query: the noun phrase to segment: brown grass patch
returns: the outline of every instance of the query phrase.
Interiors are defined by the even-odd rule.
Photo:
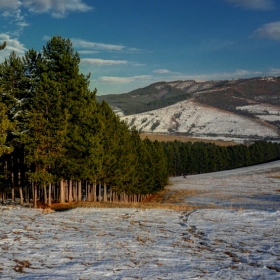
[[[205,193],[205,191],[201,190],[194,189],[180,190],[172,191],[167,189],[163,189],[165,190],[160,191],[151,197],[147,203],[159,203],[168,204],[185,203],[185,199],[188,197],[194,196]]]
[[[162,209],[180,211],[191,211],[197,209],[212,208],[216,208],[216,207],[209,205],[211,206],[191,206],[175,204],[163,203],[157,203],[149,202],[137,203],[105,202],[80,202],[76,203],[73,203],[57,204],[50,207],[55,211],[64,211],[80,207],[83,208],[122,208],[143,209]]]
[[[141,133],[140,136],[143,139],[147,138],[151,140],[151,141],[155,141],[156,140],[161,142],[166,141],[173,141],[177,140],[183,142],[193,142],[191,143],[198,142],[213,143],[217,145],[222,146],[238,145],[237,143],[229,141],[215,140],[195,138],[193,137],[178,135],[169,135],[157,134],[153,134]]]
[[[20,273],[25,273],[23,269],[25,268],[29,268],[31,265],[28,260],[24,261],[14,260],[17,264],[13,267],[13,270]]]
[[[80,202],[62,203],[55,203],[50,206],[50,208],[43,210],[43,213],[48,213],[54,211],[64,211],[80,207],[85,208],[122,208],[145,209],[168,209],[178,211],[191,211],[197,209],[207,209],[220,208],[214,205],[200,206],[194,206],[186,205],[185,198],[189,197],[207,193],[206,191],[194,189],[183,190],[179,190],[173,191],[169,189],[164,189],[151,196],[143,202],[139,203],[111,202],[92,202],[84,201]]]
[[[43,209],[42,213],[45,213],[43,214],[47,213],[51,213],[56,212],[52,209],[50,208],[47,208]]]

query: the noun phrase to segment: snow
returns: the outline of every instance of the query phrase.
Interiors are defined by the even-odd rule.
[[[186,100],[164,108],[144,113],[126,116],[123,116],[121,119],[126,121],[129,126],[136,126],[137,129],[143,132],[150,133],[156,133],[160,134],[165,133],[177,133],[191,135],[194,137],[200,137],[212,139],[224,137],[227,141],[236,138],[244,140],[244,139],[249,138],[255,139],[268,137],[271,138],[279,138],[279,136],[276,129],[259,121],[247,118],[225,111],[197,103],[192,100]]]
[[[236,109],[243,110],[247,111],[254,114],[275,115],[279,115],[280,113],[280,106],[277,106],[269,104],[263,103],[258,103],[260,104],[256,104],[243,106],[236,107]]]
[[[39,210],[11,208],[3,207],[1,211],[2,226],[1,232],[0,275],[1,279],[178,279],[221,279],[278,279],[280,268],[279,262],[280,250],[279,234],[280,230],[280,212],[255,211],[211,210],[200,210],[192,212],[179,213],[167,210],[151,210],[141,211],[134,209],[76,209],[65,212],[44,214]],[[18,272],[20,265],[23,265],[23,272]]]
[[[186,178],[180,177],[174,177],[170,178],[170,184],[166,187],[171,191],[194,190],[196,191],[195,195],[189,196],[184,200],[189,205],[197,205],[223,207],[232,207],[242,209],[251,209],[275,211],[280,210],[280,161],[276,161],[270,163],[262,164],[243,168],[190,176]]]
[[[266,121],[274,122],[275,121],[280,121],[280,115],[255,115],[260,119]]]
[[[235,170],[192,176],[171,178],[170,192],[197,188],[198,190],[207,192],[213,204],[218,203],[222,206],[226,206],[228,201],[233,201],[238,197],[244,196],[243,206],[236,210],[223,208],[194,210],[181,212],[165,210],[113,209],[79,208],[63,212],[45,213],[39,209],[22,208],[15,206],[0,206],[1,227],[0,232],[0,279],[7,279],[257,279],[280,279],[280,205],[279,201],[280,161],[272,163]],[[252,204],[251,199],[258,195],[264,195],[263,202]],[[275,196],[274,202],[265,199],[269,196]],[[189,199],[185,196],[185,203],[192,203]],[[200,200],[194,196],[193,202]]]

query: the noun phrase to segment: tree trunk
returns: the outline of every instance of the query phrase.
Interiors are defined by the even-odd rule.
[[[60,182],[60,203],[65,203],[65,191],[64,182],[62,179]]]
[[[98,195],[98,201],[102,201],[102,195],[101,191],[102,193],[101,184],[100,182],[98,185],[99,192]]]
[[[104,202],[107,202],[107,187],[105,182],[103,186],[104,190]]]
[[[37,208],[37,183],[35,182],[36,183],[32,183],[34,184],[33,191],[34,192],[33,197],[33,208]]]
[[[77,183],[78,182],[74,181],[73,194],[73,201],[77,201]]]
[[[12,197],[11,196],[12,202],[15,202],[15,188],[14,185],[11,189],[11,193]]]
[[[87,196],[86,201],[90,201],[90,196],[91,198],[90,191],[91,187],[89,183],[87,181],[86,183],[86,187],[87,191],[86,194]]]
[[[44,204],[47,205],[47,188],[45,184],[43,185],[44,195]]]
[[[24,187],[24,199],[25,203],[29,203],[29,188],[26,184]]]
[[[69,198],[68,196],[68,201],[70,204],[73,200],[72,189],[72,180],[69,180],[68,183],[68,192]]]
[[[21,185],[19,188],[20,202],[20,204],[23,204],[23,191]]]
[[[94,183],[93,186],[93,201],[96,202],[97,201],[96,190],[96,183]]]
[[[52,185],[50,182],[49,186],[48,199],[48,206],[51,206],[51,199],[52,189]]]
[[[113,191],[111,186],[110,189],[110,202],[113,202]]]
[[[78,200],[79,202],[82,201],[82,183],[80,180],[78,183]]]

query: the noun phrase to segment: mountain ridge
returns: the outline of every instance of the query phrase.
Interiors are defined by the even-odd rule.
[[[213,139],[222,139],[228,141],[232,141],[241,142],[245,140],[263,140],[280,141],[280,77],[267,77],[263,78],[257,77],[256,78],[218,81],[196,81],[192,80],[167,82],[160,82],[152,84],[147,87],[135,90],[125,94],[117,95],[109,95],[96,98],[100,101],[105,99],[109,104],[127,123],[130,127],[134,126],[138,129],[146,133],[174,134]]]

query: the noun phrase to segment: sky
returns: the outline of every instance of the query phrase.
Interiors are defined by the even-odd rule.
[[[20,57],[28,50],[33,48],[39,52],[50,38],[57,35],[71,39],[74,48],[81,56],[80,71],[86,74],[91,73],[91,89],[97,88],[97,95],[125,93],[138,88],[144,87],[159,81],[192,80],[220,80],[261,76],[280,76],[280,0],[124,0],[0,0],[0,42],[7,41],[7,48],[0,52],[0,62],[7,58],[13,49]]]

